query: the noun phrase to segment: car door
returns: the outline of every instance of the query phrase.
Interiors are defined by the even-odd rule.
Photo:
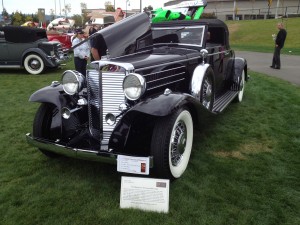
[[[8,53],[8,49],[7,44],[5,38],[4,31],[0,30],[0,66],[4,66],[7,65]]]

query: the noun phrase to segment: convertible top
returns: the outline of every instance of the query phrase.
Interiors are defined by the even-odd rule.
[[[47,39],[46,31],[44,29],[28,27],[10,26],[6,26],[4,27],[0,27],[0,31],[3,31],[6,41],[16,43],[27,43],[34,42],[41,39]]]

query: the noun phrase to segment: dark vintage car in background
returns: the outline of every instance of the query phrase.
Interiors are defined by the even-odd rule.
[[[27,141],[38,148],[46,155],[50,157],[61,155],[93,160],[112,160],[117,162],[117,171],[140,174],[154,174],[159,177],[172,179],[181,177],[187,167],[191,155],[193,140],[193,128],[203,113],[219,114],[233,101],[242,102],[245,82],[248,78],[247,73],[247,63],[245,59],[236,57],[228,42],[228,28],[222,21],[214,19],[203,19],[191,21],[173,21],[151,24],[147,14],[141,13],[130,17],[104,29],[95,34],[103,46],[107,46],[107,56],[99,61],[93,62],[85,77],[75,71],[65,71],[60,82],[56,81],[31,95],[29,101],[41,103],[35,117],[32,134],[26,134]]]
[[[39,74],[43,72],[46,68],[57,68],[66,57],[61,45],[59,42],[49,42],[47,38],[46,32],[44,29],[27,27],[7,26],[3,27],[0,27],[0,68],[25,68],[28,73],[33,74]]]

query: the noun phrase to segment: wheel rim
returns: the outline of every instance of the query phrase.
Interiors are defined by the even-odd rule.
[[[175,128],[173,131],[171,139],[171,161],[173,166],[177,166],[181,162],[186,145],[187,131],[186,126],[183,121],[179,121],[175,126]]]
[[[28,64],[31,69],[35,70],[39,70],[41,66],[41,65],[40,61],[36,59],[31,59],[33,60],[30,60]]]
[[[209,109],[212,101],[212,91],[213,93],[212,86],[212,81],[208,78],[210,77],[206,77],[204,81],[203,82],[202,100],[202,102],[203,106],[207,108],[208,109]]]
[[[173,177],[177,178],[181,176],[184,172],[188,164],[191,152],[192,145],[193,139],[193,123],[191,115],[188,111],[185,110],[180,113],[175,122],[172,130],[169,147],[169,161],[170,171]]]

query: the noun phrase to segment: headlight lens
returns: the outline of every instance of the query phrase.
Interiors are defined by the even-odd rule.
[[[63,88],[66,93],[70,95],[74,95],[75,93],[79,93],[82,89],[84,81],[84,79],[83,75],[76,71],[70,70],[68,70],[64,72],[62,76],[62,82]]]
[[[125,96],[130,100],[134,100],[132,101],[139,99],[144,93],[146,89],[146,82],[144,77],[138,74],[132,73],[131,73],[124,78],[123,83],[123,89]]]

